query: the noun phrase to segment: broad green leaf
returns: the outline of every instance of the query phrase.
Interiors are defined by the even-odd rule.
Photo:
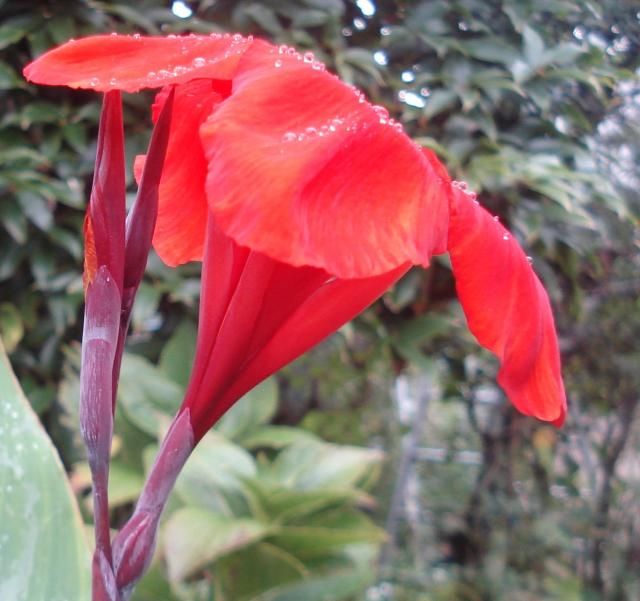
[[[307,576],[309,572],[305,565],[293,555],[274,545],[264,542],[258,543],[220,560],[216,571],[221,582],[223,590],[227,593],[224,598],[233,599],[233,601],[250,601],[270,590],[288,583],[296,582]]]
[[[190,319],[183,319],[172,336],[162,350],[158,367],[165,375],[185,389],[186,389],[190,375],[195,351],[197,331],[195,326]]]
[[[250,454],[240,447],[230,442],[220,435],[212,431],[205,435],[191,455],[176,482],[176,492],[185,502],[229,516],[236,515],[240,512],[247,511],[247,498],[251,494],[244,485],[244,481],[256,475],[256,465]]]
[[[242,446],[249,449],[268,448],[278,450],[295,443],[303,440],[316,439],[315,435],[301,428],[285,426],[272,426],[269,425],[256,428],[240,438],[239,441]]]
[[[380,451],[363,448],[333,445],[312,440],[304,440],[290,446],[281,452],[267,473],[275,481],[291,489],[304,490],[312,490],[330,487],[348,489],[356,485],[376,466],[381,462],[383,455]]]
[[[24,327],[21,315],[17,308],[11,303],[0,303],[0,339],[4,340],[7,352],[12,353],[24,335]]]
[[[267,539],[297,557],[305,560],[337,552],[344,546],[359,543],[382,543],[386,537],[385,531],[376,526],[364,513],[348,506],[341,506],[309,516],[300,518],[297,525],[288,525],[283,527],[272,536]]]
[[[195,573],[211,562],[222,556],[254,543],[267,533],[267,526],[254,520],[230,518],[195,507],[185,507],[173,513],[163,529],[163,541],[164,553],[171,581],[181,580]]]
[[[280,524],[285,524],[290,521],[298,520],[304,517],[332,507],[343,506],[348,502],[366,504],[371,504],[370,499],[363,493],[357,490],[341,488],[337,489],[305,491],[287,490],[258,478],[246,482],[265,515],[270,522],[276,522]]]
[[[229,439],[235,439],[245,434],[251,434],[254,429],[270,421],[277,409],[277,400],[278,392],[275,378],[269,378],[247,393],[221,418],[216,427],[219,432]]]
[[[158,435],[163,418],[171,418],[176,413],[182,398],[182,390],[180,386],[165,376],[161,370],[143,357],[126,352],[123,359],[118,393],[118,397],[122,406],[130,420],[143,431],[153,436]]]
[[[372,568],[352,567],[343,566],[340,568],[321,575],[313,575],[300,582],[276,588],[254,598],[250,601],[339,601],[351,599],[374,581],[375,574]]]
[[[84,536],[82,523],[62,465],[56,451],[19,387],[3,348],[0,342],[0,471],[0,599],[15,601],[89,601],[89,555]]]

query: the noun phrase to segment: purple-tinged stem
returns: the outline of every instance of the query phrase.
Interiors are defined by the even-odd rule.
[[[80,380],[80,419],[81,431],[86,447],[93,483],[93,502],[96,547],[93,572],[94,601],[103,599],[118,600],[117,596],[104,596],[111,588],[108,583],[113,581],[112,554],[110,535],[108,495],[108,480],[113,423],[112,406],[112,370],[119,332],[121,297],[118,287],[106,266],[101,266],[88,286],[86,296]]]
[[[136,583],[148,568],[154,553],[160,517],[179,474],[195,445],[195,440],[188,409],[177,414],[164,439],[132,516],[113,540],[114,564],[117,585],[124,601],[128,598]]]

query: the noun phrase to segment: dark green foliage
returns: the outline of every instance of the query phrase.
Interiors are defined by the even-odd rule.
[[[80,485],[86,482],[75,432],[75,384],[82,298],[82,221],[94,156],[99,100],[94,94],[26,85],[19,72],[33,56],[71,37],[111,31],[147,33],[241,31],[311,50],[335,72],[387,108],[413,138],[437,151],[455,177],[466,181],[522,242],[555,302],[570,403],[569,425],[559,432],[515,415],[495,383],[496,363],[474,343],[458,306],[447,258],[438,258],[429,271],[413,270],[381,302],[323,346],[284,371],[256,410],[245,404],[224,420],[201,451],[212,455],[181,480],[165,526],[163,559],[142,583],[135,599],[356,599],[371,582],[380,532],[358,508],[366,507],[381,525],[402,465],[409,476],[387,524],[396,538],[366,599],[422,600],[547,599],[623,601],[640,597],[640,500],[638,404],[639,268],[639,122],[640,12],[634,0],[459,0],[455,1],[227,0],[187,2],[194,15],[181,20],[171,13],[171,2],[16,1],[0,3],[0,332],[22,384]],[[198,298],[198,266],[169,270],[153,256],[134,311],[128,356],[123,369],[113,480],[114,521],[126,515],[138,492],[149,453],[185,385]],[[425,387],[424,372],[430,387],[425,431],[413,437],[409,460],[401,443],[412,422],[389,401],[391,386],[410,382],[409,409],[415,411]],[[148,95],[125,97],[129,160],[144,150],[149,132]],[[370,496],[380,454],[320,443],[316,434],[339,443],[384,446],[390,453],[380,483]],[[308,485],[323,458],[344,468],[330,484]]]

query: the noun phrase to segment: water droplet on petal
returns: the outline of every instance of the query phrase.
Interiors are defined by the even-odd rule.
[[[118,33],[116,32],[111,32],[110,35],[112,37],[117,37],[118,35]]]
[[[118,82],[118,80],[114,77],[112,77],[111,79],[110,77],[109,84],[112,86],[116,86]]]
[[[283,44],[282,44],[278,46],[278,54],[286,54],[289,48],[287,45]]]
[[[153,79],[157,78],[157,74],[155,71],[151,71],[147,74],[147,78],[149,79]]]
[[[389,114],[388,110],[384,107],[380,105],[373,105],[372,107],[375,113],[381,118],[388,119],[389,115]]]
[[[531,256],[526,256],[526,259],[527,261],[530,265],[533,264],[534,260]]]
[[[232,37],[232,41],[237,44],[242,42],[243,40],[243,39],[242,35],[235,33]]]
[[[90,87],[95,87],[100,83],[98,78],[94,77],[90,79],[88,83]]]
[[[310,64],[311,62],[312,64],[315,59],[313,52],[309,51],[308,51],[304,53],[303,58],[304,62]]]
[[[297,140],[297,135],[293,132],[286,132],[283,136],[283,141],[286,142],[291,142]]]
[[[318,133],[317,129],[314,127],[307,127],[305,130],[306,136],[310,139],[312,139],[316,137]]]
[[[206,64],[206,60],[202,57],[195,57],[192,62],[192,63],[195,68],[199,68],[205,66]]]
[[[507,233],[503,234],[503,240],[507,241],[511,238],[510,237]]]
[[[499,217],[497,216],[493,216],[493,220],[497,222],[499,222]]]
[[[168,37],[168,39],[176,39],[178,36],[175,34],[170,34],[166,37]]]
[[[169,71],[165,69],[160,69],[157,74],[161,78],[165,78],[173,76],[171,75],[173,74]]]
[[[315,60],[312,63],[312,69],[319,71],[323,71],[326,69],[325,65],[321,61]]]
[[[279,59],[277,59],[274,63],[274,67],[277,68],[278,68],[282,67],[283,61]]]
[[[141,35],[138,33],[134,33],[132,37],[137,40],[141,39]]]

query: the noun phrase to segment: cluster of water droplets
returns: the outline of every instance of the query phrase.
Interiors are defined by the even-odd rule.
[[[282,67],[286,60],[291,60],[291,59],[305,63],[311,66],[312,69],[318,71],[325,71],[326,67],[324,63],[316,58],[313,52],[309,51],[302,53],[298,52],[296,49],[285,44],[282,44],[273,48],[272,52],[275,56],[273,64],[274,68],[278,69]]]
[[[219,63],[231,57],[243,54],[248,46],[253,40],[253,36],[244,37],[240,34],[220,33],[212,33],[207,36],[192,34],[181,36],[174,34],[169,34],[166,38],[174,40],[192,40],[180,46],[179,53],[184,56],[194,53],[194,45],[193,40],[198,40],[202,45],[206,45],[207,41],[214,40],[219,40],[229,43],[228,48],[221,54],[212,57],[196,56],[190,60],[190,64],[181,64],[156,71],[150,70],[146,76],[146,80],[165,80],[179,77],[201,68]],[[144,39],[139,33],[125,36],[112,32],[111,37],[128,37],[134,40],[144,41]],[[89,87],[97,87],[101,82],[100,78],[94,77],[88,80]],[[115,87],[119,83],[117,77],[111,77],[108,84]]]

